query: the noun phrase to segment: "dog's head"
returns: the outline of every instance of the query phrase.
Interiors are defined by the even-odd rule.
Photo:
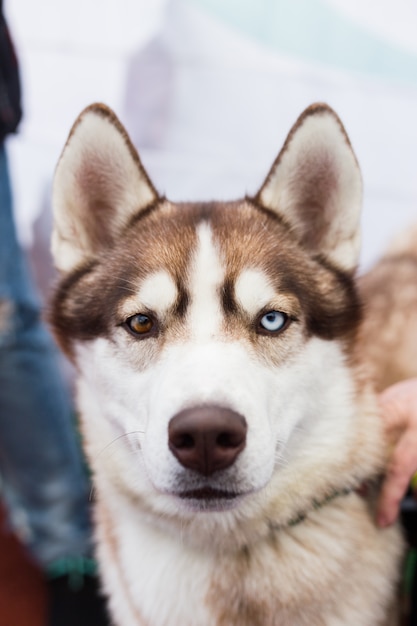
[[[120,487],[142,498],[150,495],[163,512],[235,510],[295,467],[306,473],[311,458],[331,459],[322,467],[325,474],[343,458],[352,412],[354,387],[346,357],[361,315],[352,278],[358,258],[361,178],[356,159],[340,120],[328,106],[320,104],[309,107],[296,122],[257,196],[231,203],[171,203],[157,193],[126,133],[112,112],[100,104],[87,108],[76,121],[59,162],[54,183],[55,226],[52,246],[56,264],[63,275],[52,305],[52,323],[62,347],[74,359],[80,371],[82,411],[93,464],[107,466]]]

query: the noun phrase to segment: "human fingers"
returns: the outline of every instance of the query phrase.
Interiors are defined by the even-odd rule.
[[[387,471],[382,487],[378,503],[376,520],[378,525],[382,527],[390,525],[397,519],[401,501],[407,490],[411,478],[417,469],[417,430],[405,431],[394,450],[388,466]]]
[[[417,429],[417,378],[402,381],[389,387],[380,394],[379,399],[379,404],[384,425],[387,435],[392,437],[399,433],[405,429]]]

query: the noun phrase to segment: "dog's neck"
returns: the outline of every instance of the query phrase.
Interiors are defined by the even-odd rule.
[[[320,500],[313,498],[310,506],[301,511],[285,523],[277,523],[270,519],[269,526],[270,530],[274,532],[299,525],[307,519],[311,513],[319,510],[325,506],[331,503],[336,499],[355,493],[359,495],[364,499],[370,502],[375,500],[376,495],[379,491],[382,477],[378,476],[363,483],[357,487],[348,487],[340,489],[335,489],[326,496]]]

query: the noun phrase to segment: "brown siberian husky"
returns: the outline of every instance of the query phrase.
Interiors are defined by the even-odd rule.
[[[360,236],[359,231],[362,185],[358,163],[339,118],[326,104],[310,106],[297,120],[258,194],[235,202],[173,203],[158,195],[126,133],[114,114],[103,105],[91,105],[75,122],[55,175],[53,253],[62,277],[53,300],[51,318],[59,343],[79,369],[78,397],[87,454],[93,470],[97,498],[95,516],[97,548],[103,584],[116,626],[370,626],[396,624],[396,591],[403,548],[399,528],[377,529],[374,520],[374,488],[365,497],[359,488],[363,483],[376,484],[384,469],[387,452],[369,371],[380,386],[415,372],[408,366],[412,319],[383,295],[392,274],[386,262],[365,280],[372,316],[366,314],[355,278]],[[414,266],[413,291],[409,301],[417,302],[417,280]],[[404,253],[396,251],[393,263],[399,265]],[[399,330],[389,347],[390,327]]]

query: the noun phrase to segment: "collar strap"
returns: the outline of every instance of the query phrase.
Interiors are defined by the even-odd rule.
[[[308,510],[301,512],[297,515],[289,520],[288,522],[281,524],[270,521],[269,526],[272,531],[280,530],[296,526],[304,521],[308,517],[310,513],[320,509],[334,500],[339,497],[346,496],[356,491],[356,488],[352,487],[339,490],[335,490],[321,500],[313,499]]]
[[[341,490],[336,490],[321,500],[313,499],[310,509],[304,512],[300,513],[294,518],[289,521],[287,525],[290,527],[296,526],[305,520],[311,512],[317,511],[334,500],[339,497],[346,496],[352,493],[356,489],[350,488],[346,488]]]
[[[354,492],[367,501],[374,499],[379,492],[383,478],[381,475],[377,475],[358,485],[337,490],[333,490],[331,493],[321,500],[313,499],[310,506],[307,510],[300,513],[286,523],[280,524],[270,523],[271,530],[276,530],[293,527],[299,524],[305,520],[311,512],[317,511],[334,500],[339,497],[346,496]]]

